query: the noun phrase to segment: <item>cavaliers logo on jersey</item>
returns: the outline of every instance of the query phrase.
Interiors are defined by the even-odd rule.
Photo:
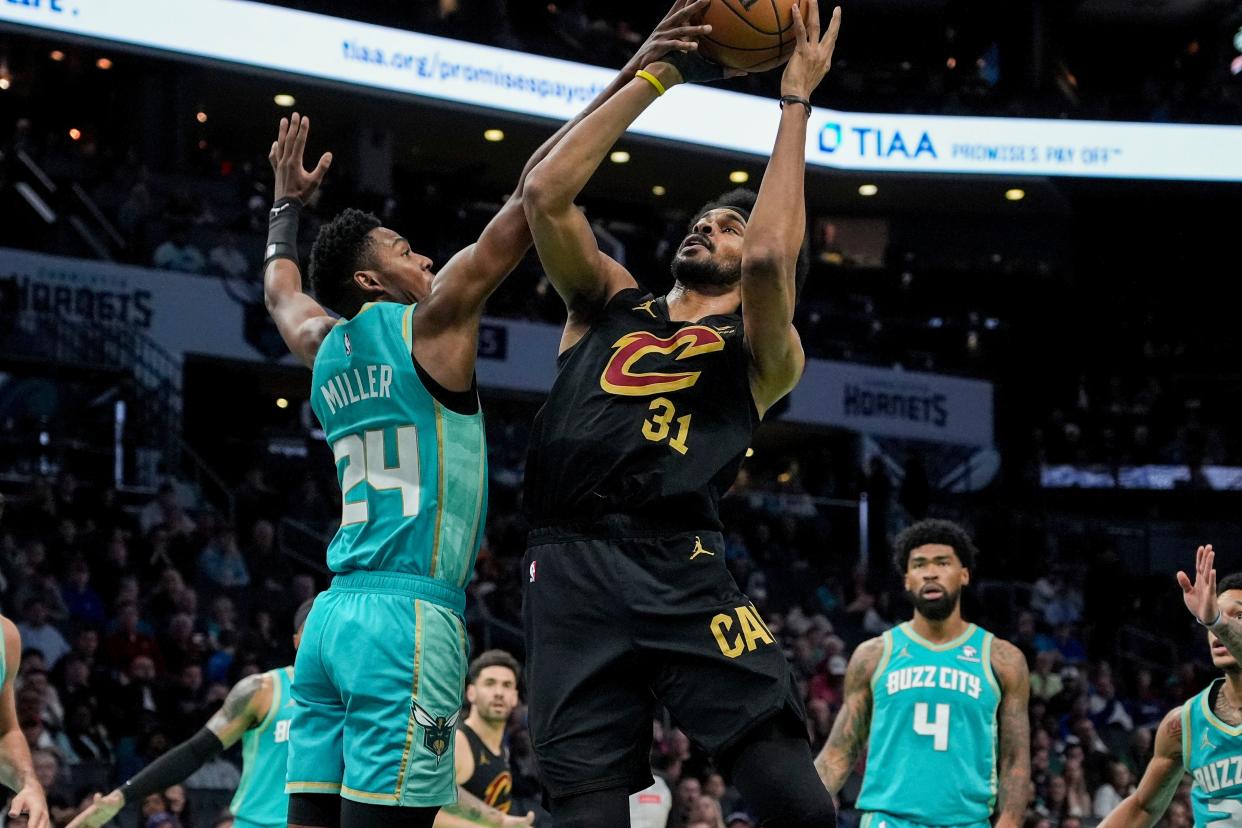
[[[636,364],[644,357],[651,355],[675,355],[674,360],[678,362],[725,349],[725,340],[721,334],[708,326],[693,325],[682,329],[670,337],[664,338],[647,331],[637,331],[621,337],[613,346],[614,352],[600,378],[601,387],[609,393],[628,396],[648,396],[667,393],[691,387],[698,381],[701,371],[667,372],[643,372],[636,370]]]
[[[460,715],[460,710],[447,717],[441,716],[432,716],[414,700],[413,705],[416,722],[424,728],[424,746],[437,757],[437,765],[450,745],[457,722]]]

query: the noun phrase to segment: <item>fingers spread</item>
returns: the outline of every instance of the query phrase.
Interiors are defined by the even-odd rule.
[[[796,39],[796,44],[799,45],[807,41],[807,33],[800,5],[796,4],[793,8],[793,17]]]

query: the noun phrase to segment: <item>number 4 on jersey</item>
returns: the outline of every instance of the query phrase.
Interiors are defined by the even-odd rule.
[[[919,735],[933,737],[933,744],[934,750],[943,752],[948,750],[949,738],[950,705],[946,704],[936,704],[935,719],[928,721],[929,704],[921,702],[915,705],[914,731]]]
[[[346,460],[341,479],[342,505],[342,526],[366,522],[370,518],[368,498],[350,502],[348,498],[351,491],[365,480],[375,490],[399,490],[402,496],[402,515],[407,518],[416,516],[419,511],[419,460],[416,428],[412,425],[396,428],[396,465],[389,466],[386,459],[384,432],[380,430],[366,431],[362,437],[356,434],[347,435],[332,445],[335,461]]]

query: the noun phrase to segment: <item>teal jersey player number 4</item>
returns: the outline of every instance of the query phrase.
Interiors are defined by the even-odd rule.
[[[866,773],[857,808],[865,814],[863,828],[902,828],[913,825],[954,826],[988,826],[997,800],[997,712],[1002,693],[991,668],[992,634],[972,624],[955,640],[937,646],[921,638],[907,622],[883,634],[884,650],[871,683],[874,706]]]

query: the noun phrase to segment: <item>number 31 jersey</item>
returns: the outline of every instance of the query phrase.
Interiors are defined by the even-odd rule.
[[[733,482],[758,421],[750,390],[749,369],[740,314],[714,315],[691,322],[671,321],[665,300],[635,289],[621,290],[599,313],[585,337],[559,357],[557,374],[550,393],[532,428],[527,465],[525,503],[533,526],[586,522],[605,514],[629,515],[663,531],[719,530],[718,500]]]
[[[884,650],[872,680],[873,710],[865,776],[857,807],[860,811],[887,815],[900,821],[939,826],[987,823],[995,806],[997,794],[997,711],[1002,693],[990,665],[993,635],[973,624],[954,641],[935,646],[921,637],[907,623],[883,633]]]
[[[487,467],[484,425],[481,411],[463,415],[446,407],[426,388],[412,357],[412,319],[416,306],[384,302],[365,305],[352,319],[339,321],[322,343],[313,366],[311,404],[334,454],[342,496],[342,524],[328,547],[328,565],[335,573],[356,570],[392,572],[430,577],[463,587],[470,578],[481,537],[486,506]]]

